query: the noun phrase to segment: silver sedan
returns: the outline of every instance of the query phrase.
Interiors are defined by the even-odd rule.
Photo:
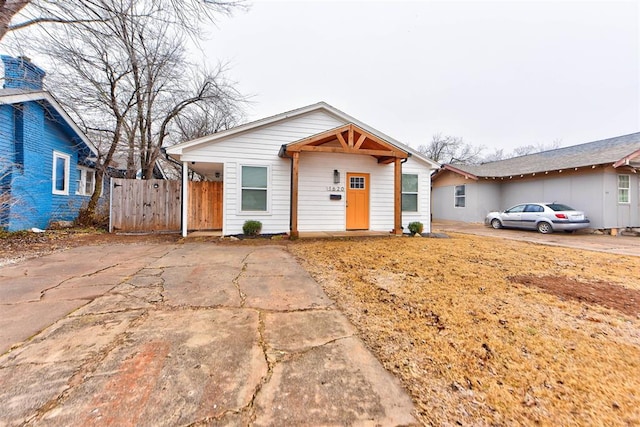
[[[525,203],[516,205],[502,212],[490,212],[485,219],[485,225],[490,226],[496,229],[503,228],[517,228],[537,230],[541,233],[546,234],[561,230],[568,232],[589,227],[590,222],[587,218],[584,212],[575,210],[566,205],[558,203]]]

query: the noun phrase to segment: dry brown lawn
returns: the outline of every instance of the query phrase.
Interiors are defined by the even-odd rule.
[[[507,240],[452,234],[450,239],[414,238],[372,238],[345,240],[298,241],[288,246],[356,326],[364,340],[388,370],[400,378],[416,404],[419,419],[425,424],[444,425],[640,425],[640,258],[546,246]]]

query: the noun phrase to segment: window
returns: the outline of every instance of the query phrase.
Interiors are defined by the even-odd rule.
[[[414,174],[402,174],[402,211],[407,212],[418,212],[418,175]]]
[[[71,156],[54,151],[53,156],[52,179],[52,193],[60,195],[69,195],[69,171],[70,157]]]
[[[76,194],[81,195],[92,195],[95,187],[95,171],[91,169],[83,167],[78,167],[77,169],[76,190]]]
[[[241,193],[241,211],[260,211],[267,212],[268,167],[248,166],[242,166],[241,177],[242,186]]]
[[[466,190],[465,185],[458,185],[460,186],[455,186],[455,197],[454,206],[457,207],[465,207]]]
[[[618,203],[630,203],[629,195],[630,191],[630,175],[618,175]]]
[[[350,177],[350,189],[365,189],[365,177],[359,176],[354,176]]]
[[[544,212],[544,208],[542,206],[538,205],[529,204],[528,206],[527,204],[523,212],[530,212],[535,213]]]
[[[24,108],[23,104],[16,104],[13,111],[14,129],[15,157],[15,163],[19,168],[22,174],[24,163]]]

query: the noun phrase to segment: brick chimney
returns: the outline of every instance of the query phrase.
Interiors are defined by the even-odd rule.
[[[0,55],[0,59],[4,62],[4,75],[3,88],[8,89],[39,90],[43,90],[43,79],[46,73],[42,69],[31,63],[30,59],[22,56],[16,58],[5,55]]]

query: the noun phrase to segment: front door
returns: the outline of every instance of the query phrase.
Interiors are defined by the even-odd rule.
[[[369,230],[369,174],[363,173],[347,173],[346,208],[346,230]]]

